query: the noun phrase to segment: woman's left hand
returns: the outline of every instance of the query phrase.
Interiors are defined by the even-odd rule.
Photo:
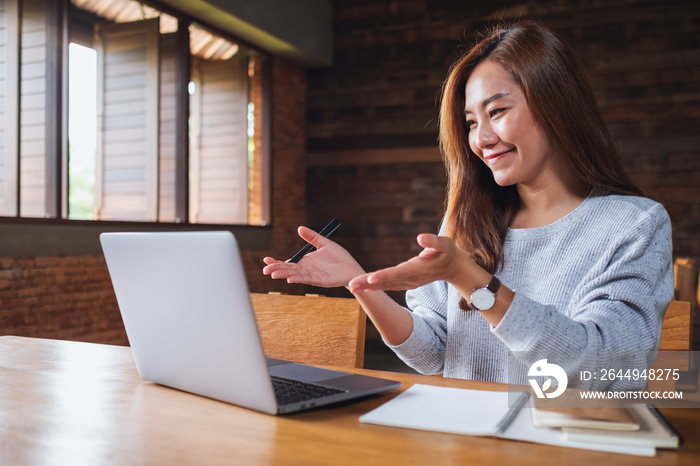
[[[449,281],[458,275],[460,264],[469,257],[456,246],[451,238],[432,234],[422,234],[417,237],[418,244],[424,248],[419,255],[398,265],[355,277],[347,286],[352,293],[374,290],[404,290],[413,289],[438,280]]]

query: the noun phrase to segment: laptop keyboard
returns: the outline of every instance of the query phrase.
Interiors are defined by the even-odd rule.
[[[289,404],[317,399],[336,394],[348,391],[310,383],[290,380],[277,377],[271,377],[275,394],[278,404],[283,406]]]

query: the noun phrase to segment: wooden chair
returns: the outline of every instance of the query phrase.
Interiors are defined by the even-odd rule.
[[[333,298],[314,295],[302,296],[250,293],[266,356],[309,364],[359,368],[363,368],[366,324],[366,316],[359,302],[353,298]]]
[[[680,301],[672,301],[669,305],[662,323],[661,337],[659,351],[690,351],[691,307],[690,302]]]

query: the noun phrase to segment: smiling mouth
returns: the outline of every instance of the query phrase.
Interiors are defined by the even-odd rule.
[[[485,157],[486,161],[490,163],[496,162],[498,160],[511,153],[514,149],[515,148],[512,148],[508,150],[507,151],[496,154],[490,155]]]

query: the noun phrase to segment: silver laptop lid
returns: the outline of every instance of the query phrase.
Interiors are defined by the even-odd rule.
[[[127,334],[139,374],[146,380],[272,414],[278,411],[251,303],[245,275],[235,237],[229,232],[149,232],[145,233],[102,233],[100,239]]]

